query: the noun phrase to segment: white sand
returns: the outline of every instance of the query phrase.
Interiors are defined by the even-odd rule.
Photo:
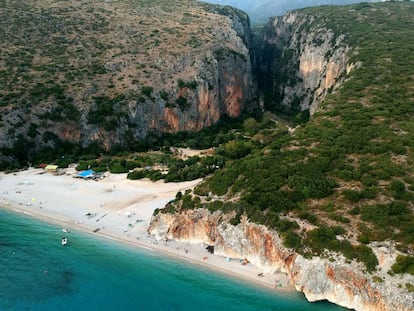
[[[0,173],[0,206],[30,215],[41,220],[59,225],[72,231],[79,230],[95,234],[148,249],[174,256],[224,272],[278,290],[293,290],[286,275],[281,273],[275,274],[267,274],[250,264],[243,266],[237,259],[233,259],[229,262],[222,257],[210,254],[205,250],[206,245],[197,244],[157,241],[147,235],[146,230],[153,212],[157,208],[163,208],[168,201],[174,198],[177,192],[194,187],[201,180],[179,183],[152,182],[145,180],[132,181],[126,178],[126,174],[110,175],[102,180],[97,181],[74,178],[75,171],[68,170],[65,175],[57,176],[47,173],[40,169],[30,169],[19,173],[9,174]],[[264,275],[259,277],[259,272]],[[70,233],[68,237],[70,244]]]

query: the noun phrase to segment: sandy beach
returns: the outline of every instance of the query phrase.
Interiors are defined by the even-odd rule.
[[[44,221],[62,226],[70,231],[81,231],[115,240],[139,247],[159,252],[201,265],[280,291],[294,291],[286,275],[282,273],[272,274],[265,273],[251,264],[241,265],[240,260],[236,258],[230,260],[207,252],[206,245],[196,244],[159,241],[148,235],[146,230],[154,210],[165,206],[167,202],[174,198],[177,192],[194,187],[201,180],[179,183],[152,182],[148,180],[128,180],[125,174],[108,174],[104,179],[96,181],[74,178],[77,172],[73,169],[68,169],[65,174],[57,176],[40,169],[30,169],[25,171],[9,174],[0,173],[0,207],[23,213]],[[70,232],[67,236],[70,244]]]

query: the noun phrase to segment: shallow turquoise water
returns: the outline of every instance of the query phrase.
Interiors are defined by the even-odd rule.
[[[0,310],[101,310],[234,310],[240,311],[263,310],[316,311],[340,311],[345,309],[326,303],[309,304],[300,294],[279,294],[263,288],[255,286],[185,262],[165,257],[150,251],[133,248],[79,233],[67,233],[69,241],[67,248],[60,245],[62,234],[61,228],[40,222],[24,216],[10,213],[0,209]]]

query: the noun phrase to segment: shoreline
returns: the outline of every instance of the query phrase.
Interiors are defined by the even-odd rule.
[[[167,202],[175,197],[176,192],[195,187],[201,180],[179,183],[173,183],[153,182],[145,180],[137,181],[131,181],[126,178],[126,174],[110,175],[99,181],[85,180],[74,178],[74,171],[68,170],[65,175],[56,176],[39,169],[31,169],[13,174],[0,173],[0,199],[0,207],[18,213],[74,231],[78,231],[126,245],[151,251],[180,260],[184,260],[196,265],[214,270],[220,273],[262,286],[277,292],[295,292],[295,288],[291,284],[287,276],[282,272],[273,274],[265,273],[259,268],[252,265],[241,265],[239,259],[233,258],[229,261],[223,257],[208,253],[204,245],[185,242],[167,241],[157,241],[146,232],[150,219],[155,209],[164,207]],[[70,232],[67,238],[70,244]]]

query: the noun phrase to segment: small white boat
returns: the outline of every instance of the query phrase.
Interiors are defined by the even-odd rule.
[[[67,244],[67,238],[65,237],[63,237],[61,241],[61,245],[64,246]]]
[[[65,228],[64,228],[61,230],[65,233],[71,232],[68,230],[70,229]]]

